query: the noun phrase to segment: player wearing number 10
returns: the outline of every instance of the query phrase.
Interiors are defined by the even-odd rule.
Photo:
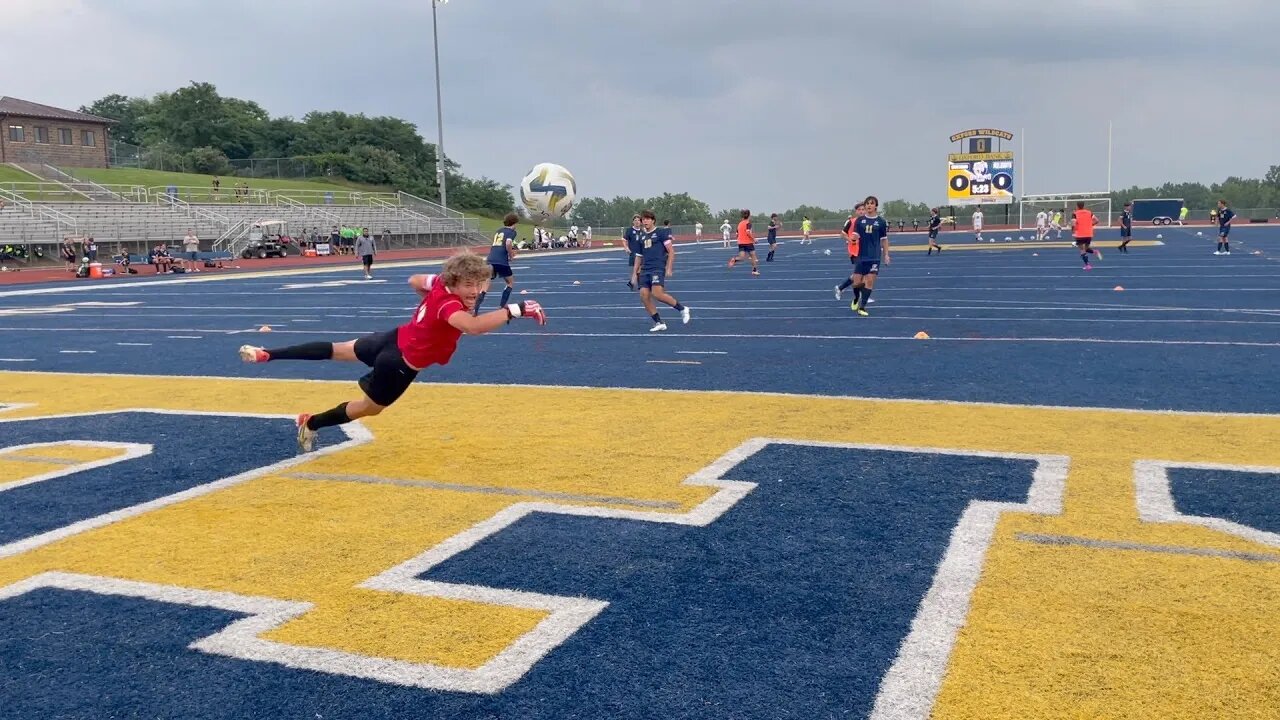
[[[514,213],[509,213],[504,217],[503,226],[493,237],[486,262],[492,267],[491,279],[503,278],[505,286],[499,305],[505,306],[508,302],[514,287],[514,278],[511,267],[511,262],[516,256],[516,250],[514,244],[517,237],[517,233],[514,228],[520,218]],[[488,292],[481,291],[475,303],[474,314],[477,314]]]
[[[463,252],[446,260],[440,275],[415,275],[409,278],[409,285],[422,299],[409,321],[394,329],[344,342],[315,342],[275,349],[244,345],[238,350],[243,361],[261,363],[277,360],[321,360],[360,361],[372,369],[358,381],[362,396],[318,414],[300,414],[296,420],[299,449],[306,453],[313,449],[316,432],[322,428],[341,425],[365,417],[377,415],[401,397],[422,370],[432,365],[445,365],[450,361],[461,334],[480,335],[500,328],[514,317],[532,318],[541,326],[547,321],[540,304],[532,300],[510,305],[475,317],[471,310],[490,281],[492,270],[481,256]]]

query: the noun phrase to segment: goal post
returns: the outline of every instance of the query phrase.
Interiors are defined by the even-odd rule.
[[[1037,214],[1043,210],[1052,217],[1054,212],[1061,212],[1063,216],[1063,227],[1067,226],[1078,202],[1085,202],[1084,207],[1092,211],[1099,221],[1099,227],[1112,227],[1112,200],[1109,192],[1098,192],[1042,194],[1023,196],[1019,203],[1019,229],[1035,229]]]

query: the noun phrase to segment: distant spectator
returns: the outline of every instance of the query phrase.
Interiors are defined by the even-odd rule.
[[[153,248],[150,260],[154,267],[157,274],[164,272],[168,272],[172,266],[173,260],[165,243],[160,243]]]
[[[329,239],[330,248],[330,252],[336,254],[340,253],[341,232],[338,226],[335,224],[332,228]]]
[[[591,226],[587,226],[584,231],[583,235],[583,239],[584,247],[589,248],[592,246],[592,230]]]
[[[220,201],[221,197],[220,186],[220,177],[214,176],[211,183],[212,187],[212,197],[215,202]]]
[[[84,245],[85,249],[85,255],[89,258],[89,262],[97,262],[97,247],[96,240],[90,235],[85,241]]]
[[[77,254],[74,241],[71,237],[65,237],[59,253],[66,264],[66,270],[70,271],[74,271],[77,263]]]
[[[190,227],[183,241],[183,247],[186,254],[185,258],[188,270],[194,272],[199,272],[198,262],[199,256],[199,239],[193,228]]]
[[[366,280],[372,280],[371,269],[375,253],[375,244],[368,228],[363,228],[362,234],[355,241],[355,249],[354,254],[360,257],[364,272],[364,276]]]

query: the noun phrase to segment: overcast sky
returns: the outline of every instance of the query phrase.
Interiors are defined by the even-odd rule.
[[[465,171],[513,184],[536,162],[557,161],[573,170],[585,195],[643,195],[686,191],[717,208],[744,206],[767,212],[806,203],[843,208],[867,193],[938,203],[945,197],[948,135],[971,127],[995,127],[1015,133],[1014,149],[1027,148],[1019,192],[1042,193],[1107,189],[1107,123],[1114,120],[1114,186],[1179,180],[1218,181],[1230,175],[1258,177],[1280,160],[1280,4],[1270,0],[949,0],[899,0],[874,4],[850,0],[451,0],[439,12],[446,151]],[[73,109],[112,92],[146,96],[196,81],[213,82],[223,94],[256,100],[274,115],[299,116],[317,108],[408,118],[431,143],[436,136],[430,1],[418,0],[6,0],[0,39],[6,55],[31,60],[6,69],[0,93]]]

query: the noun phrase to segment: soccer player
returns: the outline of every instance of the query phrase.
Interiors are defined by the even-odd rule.
[[[592,226],[587,226],[584,231],[583,235],[584,245],[587,249],[592,247]]]
[[[1074,243],[1080,251],[1083,264],[1083,269],[1087,271],[1092,269],[1089,255],[1094,255],[1098,260],[1102,260],[1102,255],[1099,251],[1092,248],[1096,218],[1090,210],[1085,209],[1085,201],[1077,201],[1074,216],[1073,235]]]
[[[695,223],[695,242],[700,244],[702,240],[703,224],[699,221]]]
[[[859,237],[856,232],[857,222],[864,216],[864,203],[860,202],[855,205],[854,214],[848,218],[842,229],[842,234],[846,241],[846,245],[851,264],[856,268],[859,254]],[[836,300],[842,300],[842,291],[854,285],[856,275],[852,273],[839,285],[835,286],[834,293]],[[859,298],[855,295],[855,304]]]
[[[1120,218],[1120,229],[1121,241],[1118,248],[1120,252],[1127,254],[1127,245],[1132,241],[1132,202],[1126,202],[1123,207],[1122,214]]]
[[[937,241],[938,234],[941,223],[941,219],[937,208],[932,208],[928,224],[928,235],[929,249],[927,255],[932,255],[935,248],[940,256],[943,249]]]
[[[767,253],[766,262],[772,262],[774,258],[777,242],[777,235],[780,225],[777,214],[771,213],[767,234],[767,241],[769,245],[769,252]]]
[[[733,268],[738,260],[745,257],[751,260],[753,276],[759,276],[758,261],[755,249],[754,238],[751,229],[750,210],[744,208],[741,212],[741,220],[738,225],[738,254],[729,260],[728,267]]]
[[[884,218],[878,216],[878,198],[869,195],[863,204],[863,216],[854,224],[859,240],[858,260],[853,275],[854,299],[850,308],[862,317],[870,315],[865,309],[875,284],[881,262],[890,264],[888,226]]]
[[[629,290],[636,290],[636,276],[634,271],[636,258],[639,251],[637,241],[637,237],[641,228],[641,218],[639,214],[633,215],[631,227],[624,231],[624,239],[625,247],[628,252],[628,259],[629,267],[632,271],[629,278],[628,285]]]
[[[1036,242],[1046,241],[1049,230],[1048,226],[1049,216],[1045,210],[1040,210],[1036,216]]]
[[[802,222],[802,237],[801,244],[812,244],[811,234],[812,226],[812,222],[808,216],[804,216]]]
[[[722,233],[722,248],[728,248],[730,243],[730,236],[732,229],[726,218],[722,223],[720,229]]]
[[[976,241],[981,243],[984,219],[984,215],[980,206],[972,213],[972,220]]]
[[[633,276],[639,276],[640,295],[643,304],[654,323],[649,332],[663,332],[668,328],[662,321],[653,302],[655,298],[681,313],[682,322],[687,324],[690,319],[690,310],[665,291],[665,279],[672,275],[675,254],[670,227],[657,228],[653,211],[646,209],[641,212],[642,226],[638,234],[640,252],[635,261]]]
[[[1219,225],[1219,239],[1217,251],[1215,251],[1215,255],[1231,255],[1230,250],[1229,235],[1231,228],[1231,223],[1236,214],[1229,208],[1226,199],[1220,199],[1218,202],[1218,210],[1217,217]]]
[[[514,287],[514,278],[510,264],[516,257],[515,241],[518,237],[515,227],[520,217],[514,212],[506,215],[503,220],[503,226],[493,237],[486,262],[491,266],[491,279],[503,278],[505,285],[500,302],[502,306],[507,305]],[[474,305],[473,314],[478,315],[481,306],[487,294],[487,290],[481,290]]]
[[[1056,230],[1056,239],[1061,239],[1063,227],[1062,228],[1063,211],[1057,211],[1055,210],[1052,216],[1050,227],[1052,230]]]
[[[449,257],[439,275],[413,275],[408,283],[422,300],[410,319],[398,328],[344,342],[314,342],[276,349],[244,345],[238,350],[242,360],[253,364],[281,360],[321,360],[360,361],[372,369],[358,381],[362,396],[318,414],[300,414],[296,421],[299,448],[304,452],[312,451],[317,430],[379,414],[401,397],[421,371],[432,365],[446,365],[451,358],[461,335],[480,335],[497,330],[513,318],[529,318],[544,326],[547,317],[538,303],[531,300],[509,305],[475,317],[471,312],[479,295],[490,282],[491,268],[481,256],[465,252]]]

